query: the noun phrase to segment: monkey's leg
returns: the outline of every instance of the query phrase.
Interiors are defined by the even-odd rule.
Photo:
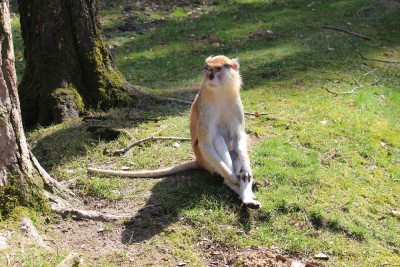
[[[213,144],[218,155],[225,164],[231,171],[231,173],[234,173],[233,164],[229,150],[224,138],[223,137],[222,135],[217,134],[215,137]]]
[[[251,208],[260,208],[261,206],[260,202],[254,199],[255,197],[252,191],[252,187],[253,177],[250,165],[250,162],[247,151],[247,145],[244,132],[239,135],[240,137],[233,141],[233,149],[230,153],[233,163],[234,170],[236,175],[240,182],[240,192],[239,194],[242,201],[245,205]]]

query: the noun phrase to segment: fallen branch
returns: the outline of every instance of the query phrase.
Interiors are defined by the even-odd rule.
[[[354,49],[359,56],[363,59],[365,60],[381,62],[385,63],[396,64],[400,64],[400,61],[396,61],[384,60],[372,58],[367,57],[362,54],[353,42],[348,39],[348,41]]]
[[[137,146],[143,143],[148,141],[163,140],[185,141],[189,141],[191,140],[190,138],[174,137],[168,137],[154,136],[154,134],[142,139],[140,139],[134,142],[122,149],[113,151],[105,150],[104,149],[103,154],[110,154],[114,156],[122,155],[124,154],[130,149],[135,146]]]
[[[339,31],[345,33],[358,37],[359,37],[366,40],[371,40],[374,38],[367,36],[363,35],[358,33],[352,32],[345,29],[340,28],[332,26],[322,26],[322,28],[333,30]]]
[[[116,119],[110,116],[86,116],[82,118],[83,121],[96,120],[101,120],[99,121],[108,120],[112,120]],[[126,117],[125,119],[132,121],[151,121],[158,122],[165,119],[157,118],[136,118]]]

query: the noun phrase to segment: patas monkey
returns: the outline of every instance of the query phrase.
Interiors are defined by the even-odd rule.
[[[248,156],[246,135],[244,129],[244,115],[243,106],[240,97],[240,91],[242,82],[239,70],[239,63],[237,59],[230,59],[224,56],[208,57],[205,62],[204,75],[200,91],[191,107],[190,123],[191,141],[196,160],[176,167],[151,171],[140,171],[136,172],[103,170],[88,168],[89,172],[132,177],[157,177],[169,175],[201,167],[212,173],[216,173],[222,176],[225,184],[238,194],[243,204],[251,208],[260,208],[261,204],[254,197],[252,190],[252,173]]]

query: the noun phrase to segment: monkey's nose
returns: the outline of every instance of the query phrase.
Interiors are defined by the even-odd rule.
[[[209,76],[209,80],[213,80],[214,78],[214,74],[212,72]]]

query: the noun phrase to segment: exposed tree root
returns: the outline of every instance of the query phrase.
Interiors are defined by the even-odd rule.
[[[83,210],[72,208],[62,207],[58,205],[52,205],[52,210],[57,213],[63,216],[64,217],[71,216],[75,219],[83,219],[95,221],[109,222],[110,221],[129,220],[134,216],[130,215],[115,215],[102,213],[94,212],[96,211]]]
[[[44,242],[43,238],[39,233],[31,220],[27,218],[22,218],[21,220],[20,227],[23,233],[29,238],[37,245],[49,251],[54,251],[54,249],[49,246]]]
[[[68,254],[68,255],[63,261],[56,266],[57,267],[77,267],[81,265],[82,261],[80,257],[79,258],[79,254],[73,251]]]

